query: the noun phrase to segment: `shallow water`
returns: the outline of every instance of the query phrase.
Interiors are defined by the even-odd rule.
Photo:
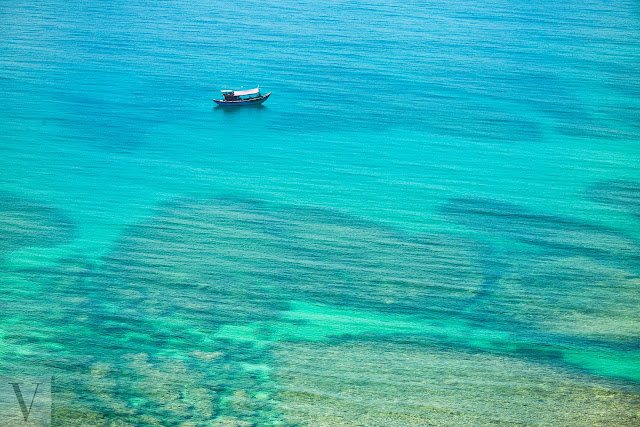
[[[636,425],[640,408],[640,167],[640,10],[634,2],[431,2],[331,3],[261,2],[229,4],[214,2],[11,2],[0,5],[0,231],[0,375],[54,375],[53,418],[55,425],[581,425]],[[259,85],[274,94],[263,107],[232,110],[213,108],[211,100],[220,88]]]

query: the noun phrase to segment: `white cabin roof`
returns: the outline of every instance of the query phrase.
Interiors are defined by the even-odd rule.
[[[246,90],[238,91],[233,91],[233,94],[236,96],[250,95],[257,94],[260,92],[259,88],[255,88],[255,89]]]

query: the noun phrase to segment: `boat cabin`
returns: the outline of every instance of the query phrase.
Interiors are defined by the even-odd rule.
[[[223,90],[221,91],[223,95],[225,101],[237,101],[245,99],[249,99],[257,97],[260,97],[260,91],[259,86],[258,88],[247,90],[238,91],[230,90]],[[258,95],[254,96],[251,95]]]

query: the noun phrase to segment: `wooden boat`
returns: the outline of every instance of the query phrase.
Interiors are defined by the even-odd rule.
[[[224,99],[221,100],[213,99],[216,104],[220,106],[233,106],[256,105],[261,104],[267,100],[271,94],[271,92],[264,95],[261,95],[259,86],[254,89],[237,91],[231,90],[221,90]]]

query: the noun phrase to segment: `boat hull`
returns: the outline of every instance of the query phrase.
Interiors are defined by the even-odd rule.
[[[259,97],[234,101],[219,100],[213,99],[214,102],[219,106],[231,107],[236,106],[258,105],[261,104],[267,100],[271,94],[271,92]]]

